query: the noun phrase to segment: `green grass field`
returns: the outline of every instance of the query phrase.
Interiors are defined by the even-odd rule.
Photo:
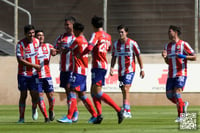
[[[25,116],[25,124],[17,124],[18,116],[18,106],[0,106],[0,132],[5,133],[9,132],[10,133],[62,133],[66,132],[71,133],[175,133],[180,132],[182,133],[190,131],[195,132],[199,132],[199,130],[179,130],[179,124],[175,123],[174,121],[177,116],[175,106],[132,106],[133,118],[129,119],[125,119],[121,125],[117,124],[117,116],[115,111],[111,107],[107,106],[103,106],[103,113],[104,119],[100,125],[87,124],[87,122],[90,117],[90,115],[86,110],[84,106],[78,106],[79,112],[79,122],[72,124],[67,124],[57,123],[55,119],[52,123],[44,123],[44,119],[40,111],[39,114],[39,118],[37,121],[33,121],[31,117],[31,106],[27,106]],[[55,106],[56,120],[66,113],[66,106]],[[198,112],[200,108],[199,106],[189,106],[189,112]],[[199,121],[199,116],[197,121]]]

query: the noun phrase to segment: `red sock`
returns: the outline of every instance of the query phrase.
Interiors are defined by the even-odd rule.
[[[68,119],[72,119],[73,114],[75,109],[77,105],[77,101],[76,98],[71,98],[69,101],[68,116],[67,114]]]
[[[118,113],[119,111],[120,113],[121,109],[110,97],[111,96],[109,96],[105,93],[103,93],[101,97],[102,100],[106,103],[113,107]]]
[[[82,101],[87,109],[91,114],[93,117],[97,117],[97,114],[92,104],[92,103],[88,97],[84,100],[82,100]]]
[[[178,115],[180,118],[180,113],[183,113],[183,109],[184,103],[182,100],[182,98],[178,98],[177,101],[177,105]]]
[[[26,105],[24,104],[19,104],[19,110],[20,118],[24,118],[25,109]]]
[[[93,97],[92,96],[93,100],[95,106],[97,110],[97,111],[98,115],[97,113],[98,116],[102,114],[101,100],[94,96]]]
[[[40,97],[39,102],[38,104],[40,109],[42,113],[45,118],[48,118],[47,112],[45,104],[43,97]]]

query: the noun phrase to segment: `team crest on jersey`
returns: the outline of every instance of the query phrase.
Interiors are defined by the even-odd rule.
[[[46,47],[44,47],[42,48],[43,54],[48,54],[48,51]]]

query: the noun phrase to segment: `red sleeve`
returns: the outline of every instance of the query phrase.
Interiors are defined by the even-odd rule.
[[[85,49],[81,54],[80,56],[84,56],[84,55],[89,53],[91,50],[92,52],[92,50],[94,46],[90,44],[89,44],[87,48],[85,48]]]

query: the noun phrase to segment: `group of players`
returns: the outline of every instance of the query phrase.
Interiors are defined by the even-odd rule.
[[[16,47],[16,53],[18,64],[18,87],[20,91],[19,108],[19,123],[24,123],[24,116],[26,103],[27,91],[30,90],[32,101],[32,116],[33,120],[38,119],[37,104],[45,118],[45,122],[53,121],[55,117],[54,110],[55,99],[53,95],[53,85],[49,65],[51,55],[54,56],[60,53],[60,87],[65,88],[66,98],[67,96],[68,113],[63,117],[56,120],[61,123],[70,123],[77,122],[79,113],[77,106],[77,96],[83,103],[91,115],[91,117],[88,121],[88,123],[99,124],[103,121],[101,102],[102,101],[111,106],[117,112],[118,122],[120,125],[124,118],[131,118],[129,91],[135,74],[135,57],[136,57],[140,67],[140,77],[144,79],[143,63],[140,54],[140,50],[137,42],[129,38],[128,37],[128,28],[124,25],[120,25],[116,28],[119,34],[119,39],[112,44],[111,41],[111,36],[103,30],[103,25],[104,21],[102,17],[95,16],[91,18],[91,22],[94,31],[88,42],[83,34],[84,25],[76,21],[74,17],[71,16],[64,19],[64,25],[66,32],[57,38],[54,46],[44,42],[44,32],[41,30],[35,30],[34,25],[26,25],[24,28],[25,38],[20,41],[19,42]],[[179,28],[175,26],[171,26],[169,29],[169,38],[171,42],[165,46],[165,50],[161,53],[169,67],[169,77],[167,81],[166,93],[168,98],[177,105],[178,113],[178,117],[180,120],[180,114],[186,111],[189,102],[183,102],[180,94],[184,87],[187,74],[187,60],[197,60],[194,52],[187,42],[185,42],[179,39]],[[122,107],[119,107],[111,98],[111,97],[102,91],[102,87],[105,83],[105,76],[107,72],[107,61],[106,56],[108,51],[112,52],[110,75],[113,76],[113,69],[118,57],[118,72],[120,84],[119,87],[122,89],[123,103]],[[92,62],[92,70],[91,68],[92,78],[91,93],[93,104],[86,94],[86,78],[88,66],[88,54],[91,50]],[[43,96],[43,92],[46,93],[49,103],[49,114],[48,116]],[[178,67],[174,67],[175,64]],[[93,106],[94,103],[95,109]]]

